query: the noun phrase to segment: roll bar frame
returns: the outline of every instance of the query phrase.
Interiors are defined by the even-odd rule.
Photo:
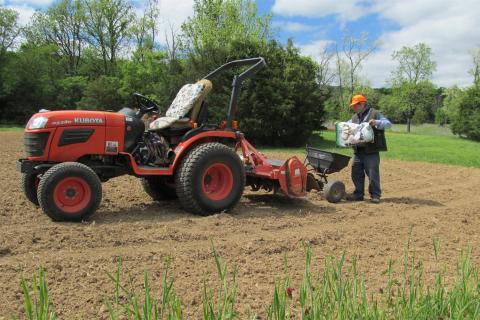
[[[255,57],[257,58],[252,58],[236,60],[227,63],[214,70],[204,77],[204,79],[211,80],[226,70],[236,67],[247,65],[254,65],[240,74],[234,76],[232,83],[232,91],[229,106],[227,117],[226,125],[226,129],[232,129],[232,123],[236,114],[237,108],[238,97],[240,90],[241,85],[244,80],[257,72],[262,68],[266,67],[266,63],[264,57]]]

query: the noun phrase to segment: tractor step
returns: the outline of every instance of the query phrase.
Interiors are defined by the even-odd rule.
[[[154,171],[163,170],[168,171],[169,169],[169,167],[158,167],[146,165],[139,165],[138,168],[142,170],[150,170]]]

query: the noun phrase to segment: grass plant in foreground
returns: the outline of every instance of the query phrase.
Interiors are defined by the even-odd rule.
[[[26,280],[22,277],[21,284],[24,300],[25,318],[29,320],[56,320],[56,315],[52,310],[51,312],[51,308],[45,276],[44,270],[41,267],[38,272],[33,275],[31,286],[28,285]]]
[[[267,320],[300,319],[304,320],[333,319],[480,319],[480,281],[477,268],[471,262],[471,250],[463,251],[458,262],[456,275],[452,284],[446,285],[443,272],[436,273],[434,283],[426,286],[423,264],[417,260],[416,251],[410,248],[411,242],[410,237],[401,260],[403,268],[397,279],[394,269],[394,261],[390,260],[384,274],[387,280],[383,289],[377,294],[367,294],[365,282],[357,270],[357,261],[354,256],[348,264],[345,254],[338,258],[327,258],[321,271],[313,272],[311,264],[312,256],[310,247],[305,247],[305,268],[299,288],[294,288],[286,266],[283,277],[276,281],[272,302],[266,312]],[[122,264],[120,259],[116,274],[107,274],[115,284],[114,298],[105,300],[110,319],[183,319],[182,303],[173,290],[173,278],[169,277],[170,259],[166,261],[160,298],[156,299],[152,294],[147,273],[145,273],[142,293],[137,295],[131,277],[126,288],[122,283]],[[241,316],[235,308],[237,288],[236,281],[236,268],[229,274],[227,265],[222,263],[214,247],[212,246],[213,255],[217,271],[219,283],[214,290],[205,281],[202,295],[203,307],[203,319],[216,320],[239,319],[257,319],[256,316]],[[51,312],[44,272],[40,270],[33,278],[33,297],[26,282],[22,279],[22,286],[25,302],[26,319],[55,319],[55,314]],[[436,238],[433,242],[436,263],[439,264],[438,257],[440,245]]]
[[[478,276],[478,269],[471,264],[471,251],[462,252],[458,265],[456,280],[449,290],[444,282],[444,277],[440,272],[436,276],[435,283],[431,286],[426,286],[424,282],[423,266],[415,257],[415,250],[411,254],[406,248],[403,262],[404,268],[400,281],[393,276],[393,261],[390,261],[386,271],[387,283],[384,290],[377,296],[368,296],[364,281],[357,272],[357,263],[354,257],[349,267],[345,268],[345,255],[338,259],[327,258],[323,270],[323,276],[318,273],[315,277],[311,271],[311,250],[306,248],[306,265],[304,275],[300,287],[298,298],[292,297],[291,292],[296,290],[288,286],[290,277],[285,276],[285,280],[275,287],[273,303],[269,310],[267,319],[273,320],[294,319],[310,320],[317,319],[467,319],[480,319],[480,282]]]
[[[115,283],[115,292],[113,301],[107,298],[104,302],[106,306],[111,320],[124,319],[149,320],[166,319],[170,320],[183,318],[181,301],[176,295],[173,290],[173,280],[169,276],[171,260],[167,258],[164,265],[165,269],[162,280],[162,293],[160,299],[157,299],[152,296],[148,274],[144,273],[143,295],[138,294],[133,283],[133,280],[130,276],[126,287],[122,283],[122,260],[119,259],[117,270],[115,274],[107,273],[108,277]]]

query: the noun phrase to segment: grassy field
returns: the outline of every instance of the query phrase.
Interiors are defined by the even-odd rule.
[[[23,131],[24,129],[23,127],[18,125],[0,124],[0,132],[3,131]]]
[[[409,161],[421,161],[425,162],[446,164],[480,168],[480,142],[471,141],[454,136],[448,128],[426,124],[428,125],[412,126],[412,133],[406,133],[405,125],[395,125],[390,129],[386,133],[388,152],[382,152],[382,158],[387,159],[395,159]],[[353,151],[349,148],[338,148],[335,144],[335,132],[331,130],[315,133],[311,140],[310,145],[327,151],[339,153],[347,155],[351,155]],[[285,152],[299,153],[303,152],[303,148],[291,148],[281,150]],[[264,151],[277,151],[281,149],[263,148],[259,148]]]

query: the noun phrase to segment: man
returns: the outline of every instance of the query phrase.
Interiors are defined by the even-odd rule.
[[[347,195],[347,200],[352,201],[364,201],[364,196],[365,174],[369,179],[369,191],[372,203],[380,203],[381,194],[379,166],[380,162],[380,157],[379,152],[388,150],[385,139],[384,130],[391,127],[391,122],[381,114],[378,110],[371,108],[367,105],[367,99],[362,95],[355,95],[352,99],[350,106],[355,113],[350,122],[358,124],[367,121],[374,131],[374,142],[358,146],[354,146],[354,155],[351,176],[356,190],[351,194]]]

